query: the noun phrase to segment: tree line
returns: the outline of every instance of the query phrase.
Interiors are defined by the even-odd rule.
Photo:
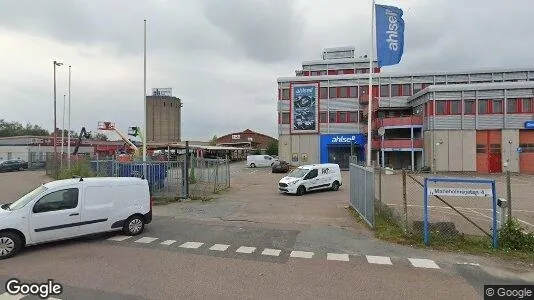
[[[8,121],[4,119],[0,119],[0,137],[26,136],[50,136],[52,133],[40,126],[36,124],[27,123],[25,125],[19,122],[13,121]],[[107,136],[101,133],[92,133],[91,136],[93,139],[102,140],[108,140]],[[78,138],[79,133],[71,130],[70,134],[71,138]],[[61,129],[57,128],[58,134],[61,137]],[[64,130],[65,136],[68,136],[68,131]]]

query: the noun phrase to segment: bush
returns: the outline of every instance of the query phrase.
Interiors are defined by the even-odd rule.
[[[85,160],[79,160],[71,163],[71,166],[70,171],[67,166],[65,166],[61,169],[60,169],[56,179],[68,179],[72,178],[76,176],[83,177],[94,177],[95,175],[92,171],[91,169],[90,162]]]
[[[526,232],[526,229],[521,227],[519,221],[515,218],[511,218],[505,223],[499,232],[499,236],[500,248],[507,250],[514,250],[523,251],[534,252],[534,234]]]

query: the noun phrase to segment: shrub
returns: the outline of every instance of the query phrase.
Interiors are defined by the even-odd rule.
[[[70,171],[67,166],[65,166],[61,169],[60,169],[56,179],[69,179],[75,177],[73,176],[87,177],[91,177],[95,176],[91,169],[90,164],[90,162],[85,160],[78,160],[73,162],[72,161]]]
[[[514,250],[523,251],[534,252],[534,233],[528,233],[525,228],[522,228],[519,222],[516,218],[511,218],[503,225],[499,233],[500,248],[507,250]]]

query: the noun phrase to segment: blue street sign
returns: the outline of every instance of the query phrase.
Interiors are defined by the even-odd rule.
[[[526,121],[524,124],[524,128],[527,129],[534,129],[534,121]]]
[[[515,150],[519,153],[522,152],[522,148],[520,147],[519,147]]]

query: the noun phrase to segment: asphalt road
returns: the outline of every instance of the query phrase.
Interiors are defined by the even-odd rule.
[[[156,207],[154,220],[140,236],[126,238],[118,234],[106,234],[27,248],[18,255],[0,263],[0,282],[15,277],[24,282],[45,282],[48,278],[63,285],[65,293],[52,297],[59,299],[327,299],[482,299],[483,284],[534,284],[534,273],[517,273],[498,260],[417,249],[376,241],[362,225],[354,222],[344,208],[347,190],[311,194],[304,197],[290,197],[271,192],[276,189],[270,185],[280,177],[263,170],[237,169],[233,174],[232,189],[209,202],[191,201]],[[22,182],[38,182],[43,179],[39,173],[22,172],[9,179],[0,176],[0,191],[5,191]],[[8,298],[2,283],[0,287],[0,299],[38,299],[25,296]],[[16,196],[26,188],[18,186],[11,194]]]

